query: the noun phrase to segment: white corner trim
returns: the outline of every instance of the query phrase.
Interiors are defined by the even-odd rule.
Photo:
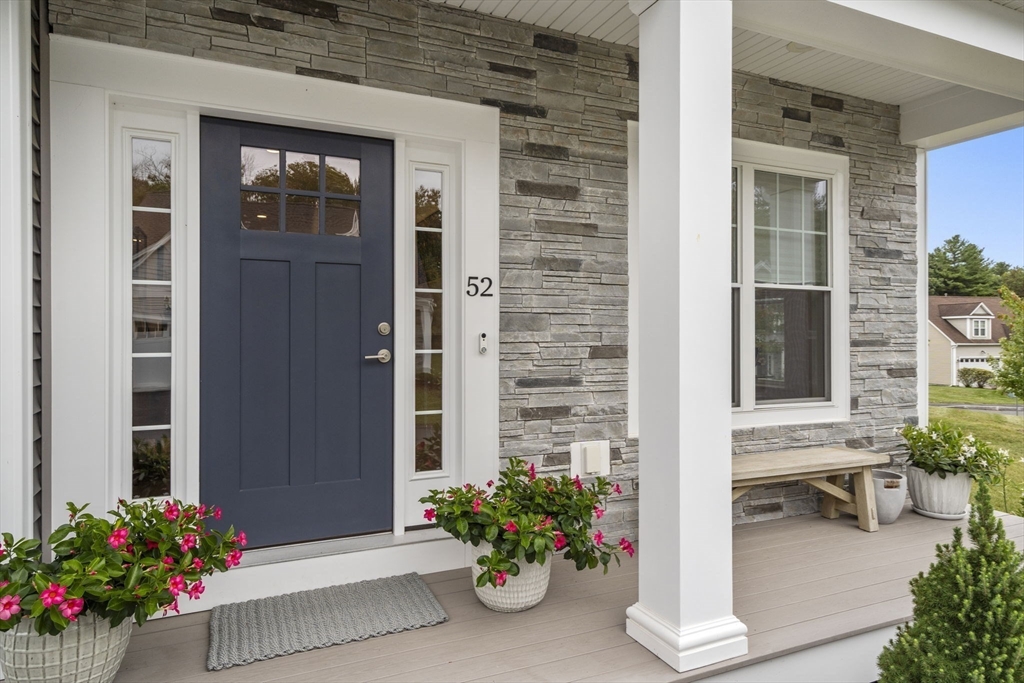
[[[639,212],[639,122],[629,121],[627,125],[627,179],[628,217],[627,240],[628,284],[627,387],[627,435],[630,439],[639,437],[639,337],[640,303],[639,289],[640,277],[639,255],[640,239]]]
[[[639,642],[679,672],[690,670],[748,654],[747,627],[733,615],[682,629],[674,627],[652,613],[638,602],[627,609],[626,633]]]
[[[930,309],[929,302],[928,246],[927,242],[928,218],[927,205],[927,152],[919,148],[916,152],[916,203],[918,218],[916,238],[917,266],[917,294],[916,299],[917,313],[917,410],[919,423],[923,420],[926,424],[929,411],[929,381],[930,377],[928,324],[934,326],[929,318]],[[928,325],[923,324],[926,320]]]
[[[4,489],[0,497],[0,528],[19,537],[31,537],[33,528],[32,449],[33,436],[32,421],[32,291],[32,188],[31,37],[31,5],[27,2],[0,2],[0,476]]]
[[[932,326],[937,332],[945,338],[952,344],[955,346],[955,344],[952,339],[947,336],[939,327],[935,325],[935,323],[928,319],[928,324]]]

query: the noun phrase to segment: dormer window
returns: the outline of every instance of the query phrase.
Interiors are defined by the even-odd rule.
[[[986,339],[990,337],[990,326],[989,328],[990,321],[987,319],[971,319],[971,334],[972,338],[984,338]]]

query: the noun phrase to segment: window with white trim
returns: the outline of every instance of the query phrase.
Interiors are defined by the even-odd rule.
[[[735,426],[844,419],[848,416],[847,321],[846,257],[846,159],[840,156],[735,141],[732,203],[732,390]]]
[[[990,335],[990,329],[989,325],[990,321],[987,319],[971,319],[971,336],[974,338],[988,338]]]
[[[414,472],[419,473],[445,470],[443,442],[443,414],[444,326],[443,322],[444,274],[444,211],[444,173],[440,170],[418,168],[413,173],[414,193],[415,271],[414,279],[415,305],[415,368],[415,457]]]
[[[131,135],[130,205],[131,311],[131,441],[132,447],[131,494],[133,498],[163,497],[171,495],[171,462],[172,444],[176,436],[173,429],[172,368],[174,361],[172,350],[173,315],[172,250],[175,222],[172,180],[173,140]]]

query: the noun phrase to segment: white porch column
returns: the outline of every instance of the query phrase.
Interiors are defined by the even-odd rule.
[[[32,308],[32,220],[31,153],[32,136],[31,87],[31,5],[27,0],[8,2],[0,1],[0,481],[4,482],[0,496],[0,529],[16,536],[31,536],[33,524],[32,503]]]
[[[639,160],[640,423],[641,429],[639,535],[640,541],[639,602],[627,610],[627,633],[677,670],[689,670],[747,653],[746,627],[732,615],[732,585],[730,349],[731,301],[730,171],[731,165],[732,2],[720,0],[634,1],[632,7],[640,14],[640,123]]]

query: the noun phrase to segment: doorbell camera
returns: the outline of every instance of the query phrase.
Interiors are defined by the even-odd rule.
[[[487,333],[480,333],[479,338],[479,354],[487,354]]]

